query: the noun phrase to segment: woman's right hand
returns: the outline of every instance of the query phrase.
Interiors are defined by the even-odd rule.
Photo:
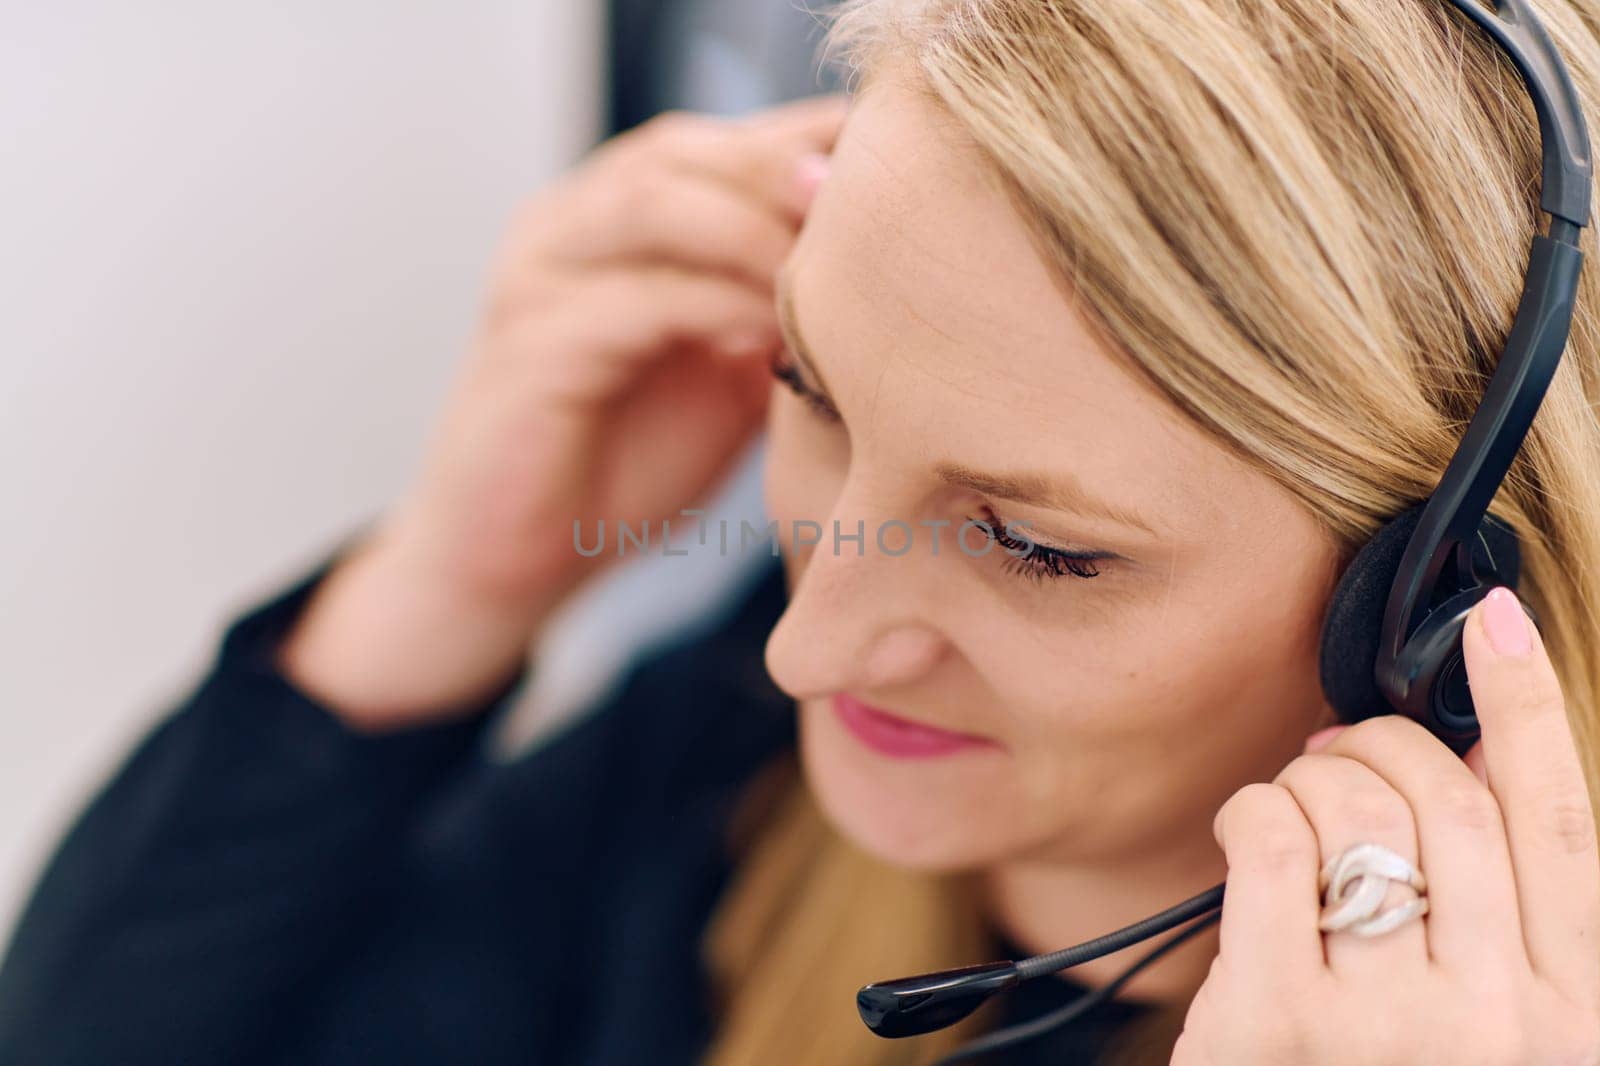
[[[290,678],[360,729],[382,730],[438,718],[489,695],[516,669],[548,614],[582,581],[615,557],[615,549],[589,559],[575,550],[574,521],[591,543],[601,518],[614,545],[616,522],[650,523],[651,534],[714,487],[761,423],[771,382],[765,358],[780,342],[773,307],[773,280],[797,233],[846,112],[842,95],[800,101],[738,120],[669,112],[598,147],[578,168],[533,196],[517,214],[491,273],[489,293],[469,357],[435,430],[421,473],[396,508],[327,578],[280,649],[280,662]]]

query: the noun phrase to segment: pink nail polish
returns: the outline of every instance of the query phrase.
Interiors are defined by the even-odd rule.
[[[1322,729],[1312,734],[1306,739],[1304,750],[1308,753],[1313,753],[1324,747],[1347,728],[1349,724],[1341,724]]]
[[[830,162],[828,156],[818,153],[810,153],[801,157],[796,165],[795,172],[796,181],[807,195],[813,194],[826,178],[830,170]]]
[[[1532,642],[1528,621],[1514,593],[1503,585],[1493,589],[1484,601],[1482,622],[1490,644],[1494,651],[1501,655],[1512,656],[1524,656],[1532,651]]]

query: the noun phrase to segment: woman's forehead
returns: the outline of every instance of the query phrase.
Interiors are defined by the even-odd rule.
[[[868,395],[881,440],[922,448],[935,438],[961,462],[1027,457],[1029,467],[1060,467],[1108,484],[1104,494],[1124,497],[1130,509],[1166,516],[1171,529],[1214,532],[1204,516],[1213,511],[1218,491],[1241,490],[1257,474],[1242,465],[1102,346],[1073,307],[1072,296],[1037,253],[1027,229],[978,151],[937,107],[893,78],[882,78],[856,103],[834,155],[833,165],[787,270],[799,328],[835,398],[846,411]]]

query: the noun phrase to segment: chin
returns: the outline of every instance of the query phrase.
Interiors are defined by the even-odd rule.
[[[1016,827],[1016,820],[1007,817],[1010,805],[997,801],[1007,793],[1009,755],[999,751],[981,751],[929,758],[890,758],[870,751],[835,718],[827,700],[807,700],[799,706],[799,752],[807,784],[829,824],[858,848],[891,865],[931,872],[956,872],[984,866],[1004,858],[1022,844],[1006,831]]]

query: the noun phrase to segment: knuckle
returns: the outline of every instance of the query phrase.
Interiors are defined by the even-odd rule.
[[[683,109],[671,109],[660,112],[640,125],[641,139],[655,145],[674,142],[692,137],[704,132],[714,125],[714,120],[706,115]]]
[[[1248,854],[1253,865],[1270,870],[1296,869],[1305,865],[1309,848],[1308,835],[1298,815],[1291,818],[1289,808],[1293,802],[1281,787],[1263,783],[1252,783],[1239,790],[1229,802],[1234,805],[1230,828],[1233,839],[1241,854]]]
[[[1409,735],[1416,733],[1431,737],[1420,724],[1405,716],[1398,714],[1386,714],[1363,720],[1355,724],[1341,736],[1340,740],[1387,747],[1404,742]]]
[[[521,263],[530,252],[546,242],[552,231],[551,220],[560,217],[568,187],[562,179],[538,191],[524,196],[517,201],[507,215],[503,233],[496,251],[496,263],[502,267]]]
[[[1223,805],[1222,812],[1229,822],[1243,826],[1256,824],[1266,815],[1277,809],[1279,794],[1283,791],[1280,786],[1252,781],[1237,789]]]
[[[1371,838],[1395,841],[1408,841],[1414,837],[1415,827],[1409,804],[1395,792],[1378,789],[1360,789],[1340,798],[1339,817],[1341,822],[1362,839]]]
[[[1307,866],[1307,853],[1303,840],[1283,830],[1267,830],[1256,835],[1246,844],[1256,868],[1273,873],[1299,872]]]
[[[1564,854],[1579,854],[1595,847],[1596,829],[1594,813],[1587,800],[1576,797],[1561,797],[1546,805],[1543,811],[1549,837]]]
[[[1247,844],[1253,847],[1267,833],[1283,831],[1285,801],[1292,803],[1287,790],[1278,785],[1261,782],[1251,782],[1236,790],[1219,809],[1215,821],[1224,830],[1227,845],[1241,847]]]
[[[610,182],[602,208],[601,223],[609,226],[624,225],[638,227],[649,222],[653,214],[659,210],[670,194],[671,179],[662,170],[646,166],[623,173]]]
[[[1442,788],[1434,799],[1443,818],[1454,826],[1484,832],[1501,828],[1501,813],[1497,802],[1491,793],[1479,783],[1453,783]]]
[[[1553,677],[1540,676],[1532,680],[1524,692],[1521,702],[1530,716],[1556,716],[1565,717],[1565,700],[1558,684]]]
[[[516,330],[543,309],[550,297],[551,284],[548,279],[539,279],[525,271],[508,271],[491,286],[480,304],[478,327],[480,335],[487,337],[499,336]]]
[[[1263,1021],[1260,1039],[1265,1056],[1262,1061],[1277,1063],[1294,1063],[1314,1061],[1313,1049],[1315,1044],[1313,1025],[1297,1011],[1280,1011],[1273,1019]]]

